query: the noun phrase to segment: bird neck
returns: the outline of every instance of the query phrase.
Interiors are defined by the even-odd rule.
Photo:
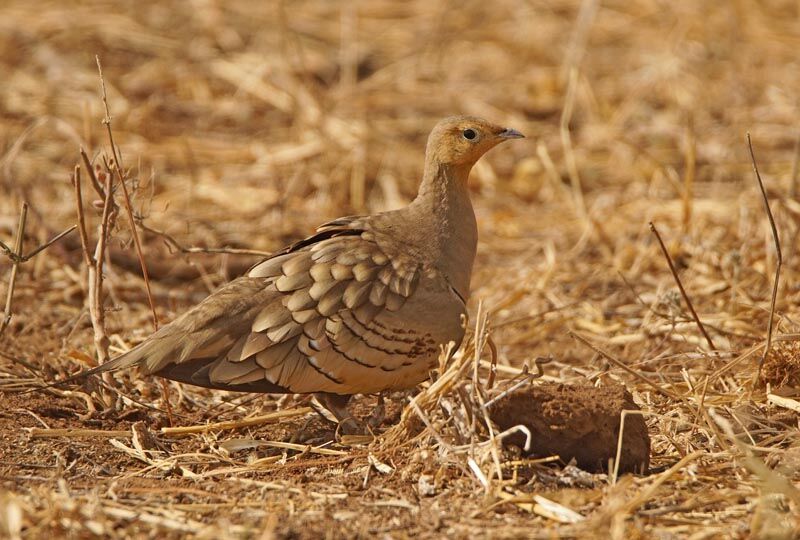
[[[424,226],[423,231],[429,236],[425,240],[434,258],[433,262],[463,298],[468,299],[471,273],[477,246],[477,225],[468,190],[468,179],[472,164],[462,165],[441,164],[432,160],[426,166],[424,176],[417,196],[410,206],[419,224]]]

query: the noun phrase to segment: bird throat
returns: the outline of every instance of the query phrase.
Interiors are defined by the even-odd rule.
[[[477,225],[468,190],[468,181],[471,165],[453,165],[428,162],[418,196],[410,205],[419,231],[428,236],[424,240],[427,245],[429,253],[435,256],[433,263],[443,273],[450,283],[464,299],[468,298],[471,273],[477,247]]]

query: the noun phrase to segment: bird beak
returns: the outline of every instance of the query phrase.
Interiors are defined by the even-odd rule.
[[[516,130],[510,128],[506,128],[496,135],[499,137],[505,139],[509,139],[526,138],[523,134]]]

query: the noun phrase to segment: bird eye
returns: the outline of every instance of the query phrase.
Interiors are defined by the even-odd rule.
[[[477,134],[475,130],[468,128],[469,129],[465,129],[462,133],[463,137],[468,140],[474,140],[477,136]]]

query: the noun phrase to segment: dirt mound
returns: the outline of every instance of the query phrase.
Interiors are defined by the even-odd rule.
[[[620,426],[620,413],[624,410],[640,410],[627,390],[623,386],[599,387],[559,384],[541,384],[517,391],[500,400],[493,406],[490,414],[492,419],[500,428],[505,429],[521,424],[529,428],[532,435],[532,445],[527,454],[538,457],[557,455],[566,463],[574,458],[581,469],[593,472],[607,470],[610,458],[615,458]],[[641,415],[626,415],[619,472],[647,472],[649,465],[650,440],[645,422]],[[505,440],[522,448],[526,442],[523,434],[516,434]]]

